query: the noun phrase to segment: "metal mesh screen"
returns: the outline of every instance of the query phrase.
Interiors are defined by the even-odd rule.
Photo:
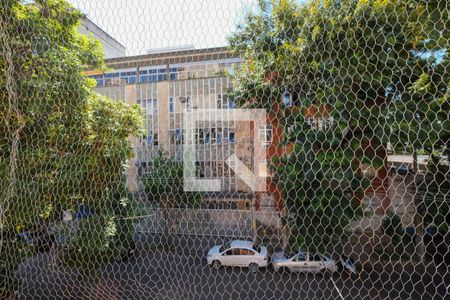
[[[445,0],[166,0],[2,0],[0,10],[0,298],[19,299],[448,299],[450,295],[450,263],[449,82],[449,3]]]

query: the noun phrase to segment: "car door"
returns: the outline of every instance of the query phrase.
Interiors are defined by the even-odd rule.
[[[240,254],[241,254],[239,259],[240,259],[241,266],[247,266],[251,263],[254,262],[258,264],[259,265],[261,265],[261,262],[259,261],[257,256],[254,255],[256,255],[255,251],[254,251],[250,249],[240,249]]]
[[[304,253],[300,253],[293,257],[293,258],[290,263],[290,266],[289,266],[292,271],[299,272],[306,272],[307,270],[307,265],[306,256]]]
[[[233,251],[233,255],[231,256],[232,260],[233,261],[229,264],[233,266],[238,266],[242,267],[243,266],[247,266],[246,261],[247,257],[244,252],[243,249],[239,248],[234,248]]]
[[[310,258],[309,265],[309,271],[312,272],[317,272],[321,271],[323,263],[322,261],[322,257],[319,255],[311,255],[310,253],[309,258]]]
[[[225,266],[230,266],[234,265],[235,259],[236,248],[232,248],[230,249],[229,249],[222,254],[221,260],[221,264]]]
[[[317,261],[314,260],[314,256],[312,255],[313,254],[307,253],[305,257],[306,257],[306,263],[304,264],[305,268],[304,272],[310,272],[314,273],[317,272],[319,266]]]

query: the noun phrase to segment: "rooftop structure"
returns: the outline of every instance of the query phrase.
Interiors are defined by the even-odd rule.
[[[81,23],[78,29],[79,33],[93,37],[100,41],[103,46],[106,59],[118,57],[122,57],[126,55],[126,47],[119,42],[93,22],[84,15],[81,20]]]
[[[164,53],[180,51],[185,50],[194,50],[196,46],[192,45],[181,45],[183,46],[169,47],[159,48],[149,49],[147,53],[148,54]]]

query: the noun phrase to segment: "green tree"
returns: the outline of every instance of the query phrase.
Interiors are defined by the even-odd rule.
[[[335,250],[335,241],[341,239],[345,226],[361,214],[355,199],[359,198],[369,183],[362,174],[361,166],[365,165],[379,172],[385,168],[385,145],[390,141],[397,148],[412,144],[421,149],[428,145],[432,150],[448,122],[448,67],[447,63],[448,13],[444,1],[368,0],[339,0],[308,1],[302,4],[292,0],[265,1],[261,0],[258,11],[249,13],[230,39],[231,48],[243,58],[244,62],[233,77],[234,83],[233,94],[236,102],[247,107],[262,107],[269,110],[279,105],[286,90],[293,97],[294,107],[281,107],[276,112],[285,132],[283,143],[294,145],[293,151],[274,162],[275,177],[281,190],[291,219],[294,246],[325,252]],[[331,129],[321,130],[305,123],[306,109],[313,107],[329,107],[327,114],[333,118]]]
[[[83,72],[88,69],[103,68],[103,52],[100,42],[77,33],[77,28],[82,14],[63,0],[41,0],[31,1],[5,0],[0,5],[0,210],[1,253],[2,292],[14,286],[14,270],[22,257],[35,254],[34,249],[17,238],[19,232],[35,229],[43,230],[60,219],[63,211],[71,209],[77,211],[77,204],[89,208],[91,217],[80,222],[76,236],[67,237],[71,250],[65,258],[67,263],[95,268],[100,263],[111,258],[126,241],[118,240],[119,232],[126,232],[127,225],[122,220],[127,211],[127,196],[124,181],[127,160],[133,156],[133,149],[128,136],[141,134],[142,121],[140,108],[136,106],[130,107],[120,102],[114,102],[93,92],[95,81],[84,76]]]
[[[183,162],[170,157],[162,151],[158,151],[158,153],[149,161],[148,172],[141,177],[147,199],[151,202],[162,207],[172,207],[195,208],[199,206],[202,195],[200,192],[185,192],[183,188]]]
[[[169,210],[172,208],[197,208],[200,204],[202,197],[202,193],[198,192],[185,192],[183,186],[183,162],[169,157],[163,151],[159,151],[153,159],[149,162],[148,173],[141,177],[147,199],[155,205],[162,209],[163,227],[163,233],[167,247],[169,244]]]

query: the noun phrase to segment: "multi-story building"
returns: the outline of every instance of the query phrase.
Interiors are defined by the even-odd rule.
[[[129,104],[139,104],[144,109],[146,132],[144,136],[133,140],[136,151],[135,161],[131,162],[128,172],[128,188],[132,191],[139,191],[139,177],[150,171],[153,158],[160,150],[176,160],[182,161],[186,135],[184,127],[185,112],[215,109],[226,111],[234,108],[234,103],[228,95],[231,87],[231,80],[226,74],[233,71],[232,67],[242,61],[225,48],[196,49],[190,48],[161,50],[144,55],[107,59],[106,64],[113,70],[106,72],[90,71],[88,75],[96,79],[98,84],[96,89],[99,93],[119,101],[124,101]],[[195,174],[197,178],[221,179],[222,192],[205,193],[202,203],[202,207],[215,208],[236,208],[247,209],[252,206],[260,213],[255,216],[264,224],[279,226],[279,219],[274,217],[273,211],[281,212],[284,206],[281,192],[267,170],[266,162],[290,152],[292,145],[282,146],[283,128],[279,124],[279,111],[284,105],[303,110],[306,122],[317,130],[327,130],[334,122],[329,113],[329,107],[325,106],[303,108],[287,91],[279,101],[274,101],[271,110],[267,112],[266,124],[257,126],[253,123],[220,118],[216,121],[211,117],[196,124],[194,135],[196,150]],[[386,167],[375,174],[368,171],[363,173],[371,179],[371,184],[364,194],[362,203],[366,210],[373,207],[376,211],[375,215],[353,223],[353,230],[364,230],[378,228],[380,219],[391,206],[386,177]],[[233,171],[225,161],[234,153],[253,173],[267,177],[267,192],[253,192]],[[255,143],[260,143],[266,151],[265,158],[260,161],[255,160]],[[384,148],[375,153],[380,157],[386,158]],[[267,218],[263,212],[269,212]],[[365,170],[363,164],[360,169]]]
[[[113,71],[104,72],[92,71],[87,74],[97,80],[96,91],[115,100],[124,101],[128,104],[139,104],[145,110],[145,122],[146,132],[144,136],[133,140],[137,155],[128,172],[128,188],[136,192],[139,188],[139,177],[151,169],[152,158],[161,150],[172,158],[181,161],[186,133],[183,127],[185,112],[216,109],[229,110],[234,108],[234,104],[228,93],[231,87],[231,81],[225,73],[232,72],[232,66],[241,60],[224,48],[196,49],[172,49],[168,52],[160,51],[143,55],[107,59],[106,63]],[[221,179],[222,192],[205,193],[203,205],[209,207],[248,208],[254,196],[247,185],[238,178],[225,162],[233,153],[252,170],[258,169],[263,173],[265,167],[254,161],[253,153],[254,141],[250,122],[219,118],[221,120],[199,122],[194,133],[196,148],[196,177]]]

